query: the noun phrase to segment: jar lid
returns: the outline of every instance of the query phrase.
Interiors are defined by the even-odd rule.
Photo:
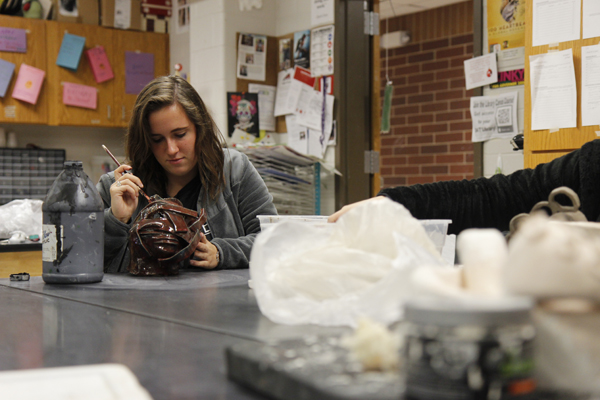
[[[83,167],[82,161],[76,160],[66,160],[63,165],[65,168],[70,167]]]
[[[533,301],[530,297],[515,297],[458,299],[436,298],[418,298],[407,301],[404,308],[406,321],[422,324],[428,324],[450,326],[468,325],[491,326],[526,323],[530,321],[530,312],[533,307]]]

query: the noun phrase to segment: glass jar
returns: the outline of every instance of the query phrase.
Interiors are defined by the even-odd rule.
[[[409,301],[405,306],[406,338],[403,357],[406,374],[406,398],[417,400],[472,400],[528,399],[533,397],[536,385],[533,375],[533,341],[536,333],[529,314],[533,305],[532,299],[517,297],[459,300],[441,299],[417,299]]]

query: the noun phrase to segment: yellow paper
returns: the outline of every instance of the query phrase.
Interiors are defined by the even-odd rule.
[[[525,19],[527,0],[487,0],[488,46],[489,52],[496,52],[510,48],[523,47],[525,44]]]

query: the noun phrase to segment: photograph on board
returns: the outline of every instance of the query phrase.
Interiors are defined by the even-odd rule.
[[[310,67],[310,30],[304,30],[306,31],[294,32],[294,64],[309,69]]]
[[[291,39],[287,38],[288,39],[279,39],[279,70],[285,70],[291,68]]]

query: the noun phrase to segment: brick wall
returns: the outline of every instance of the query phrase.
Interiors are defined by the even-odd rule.
[[[407,30],[412,33],[412,40],[407,46],[387,50],[388,75],[394,86],[392,102],[390,134],[381,134],[381,171],[384,187],[450,180],[469,179],[473,177],[473,145],[471,141],[471,122],[469,108],[469,99],[474,93],[465,89],[463,61],[471,58],[473,52],[472,3],[470,1],[419,13],[395,18],[381,22],[381,32]],[[381,99],[386,80],[386,50],[381,50]]]

